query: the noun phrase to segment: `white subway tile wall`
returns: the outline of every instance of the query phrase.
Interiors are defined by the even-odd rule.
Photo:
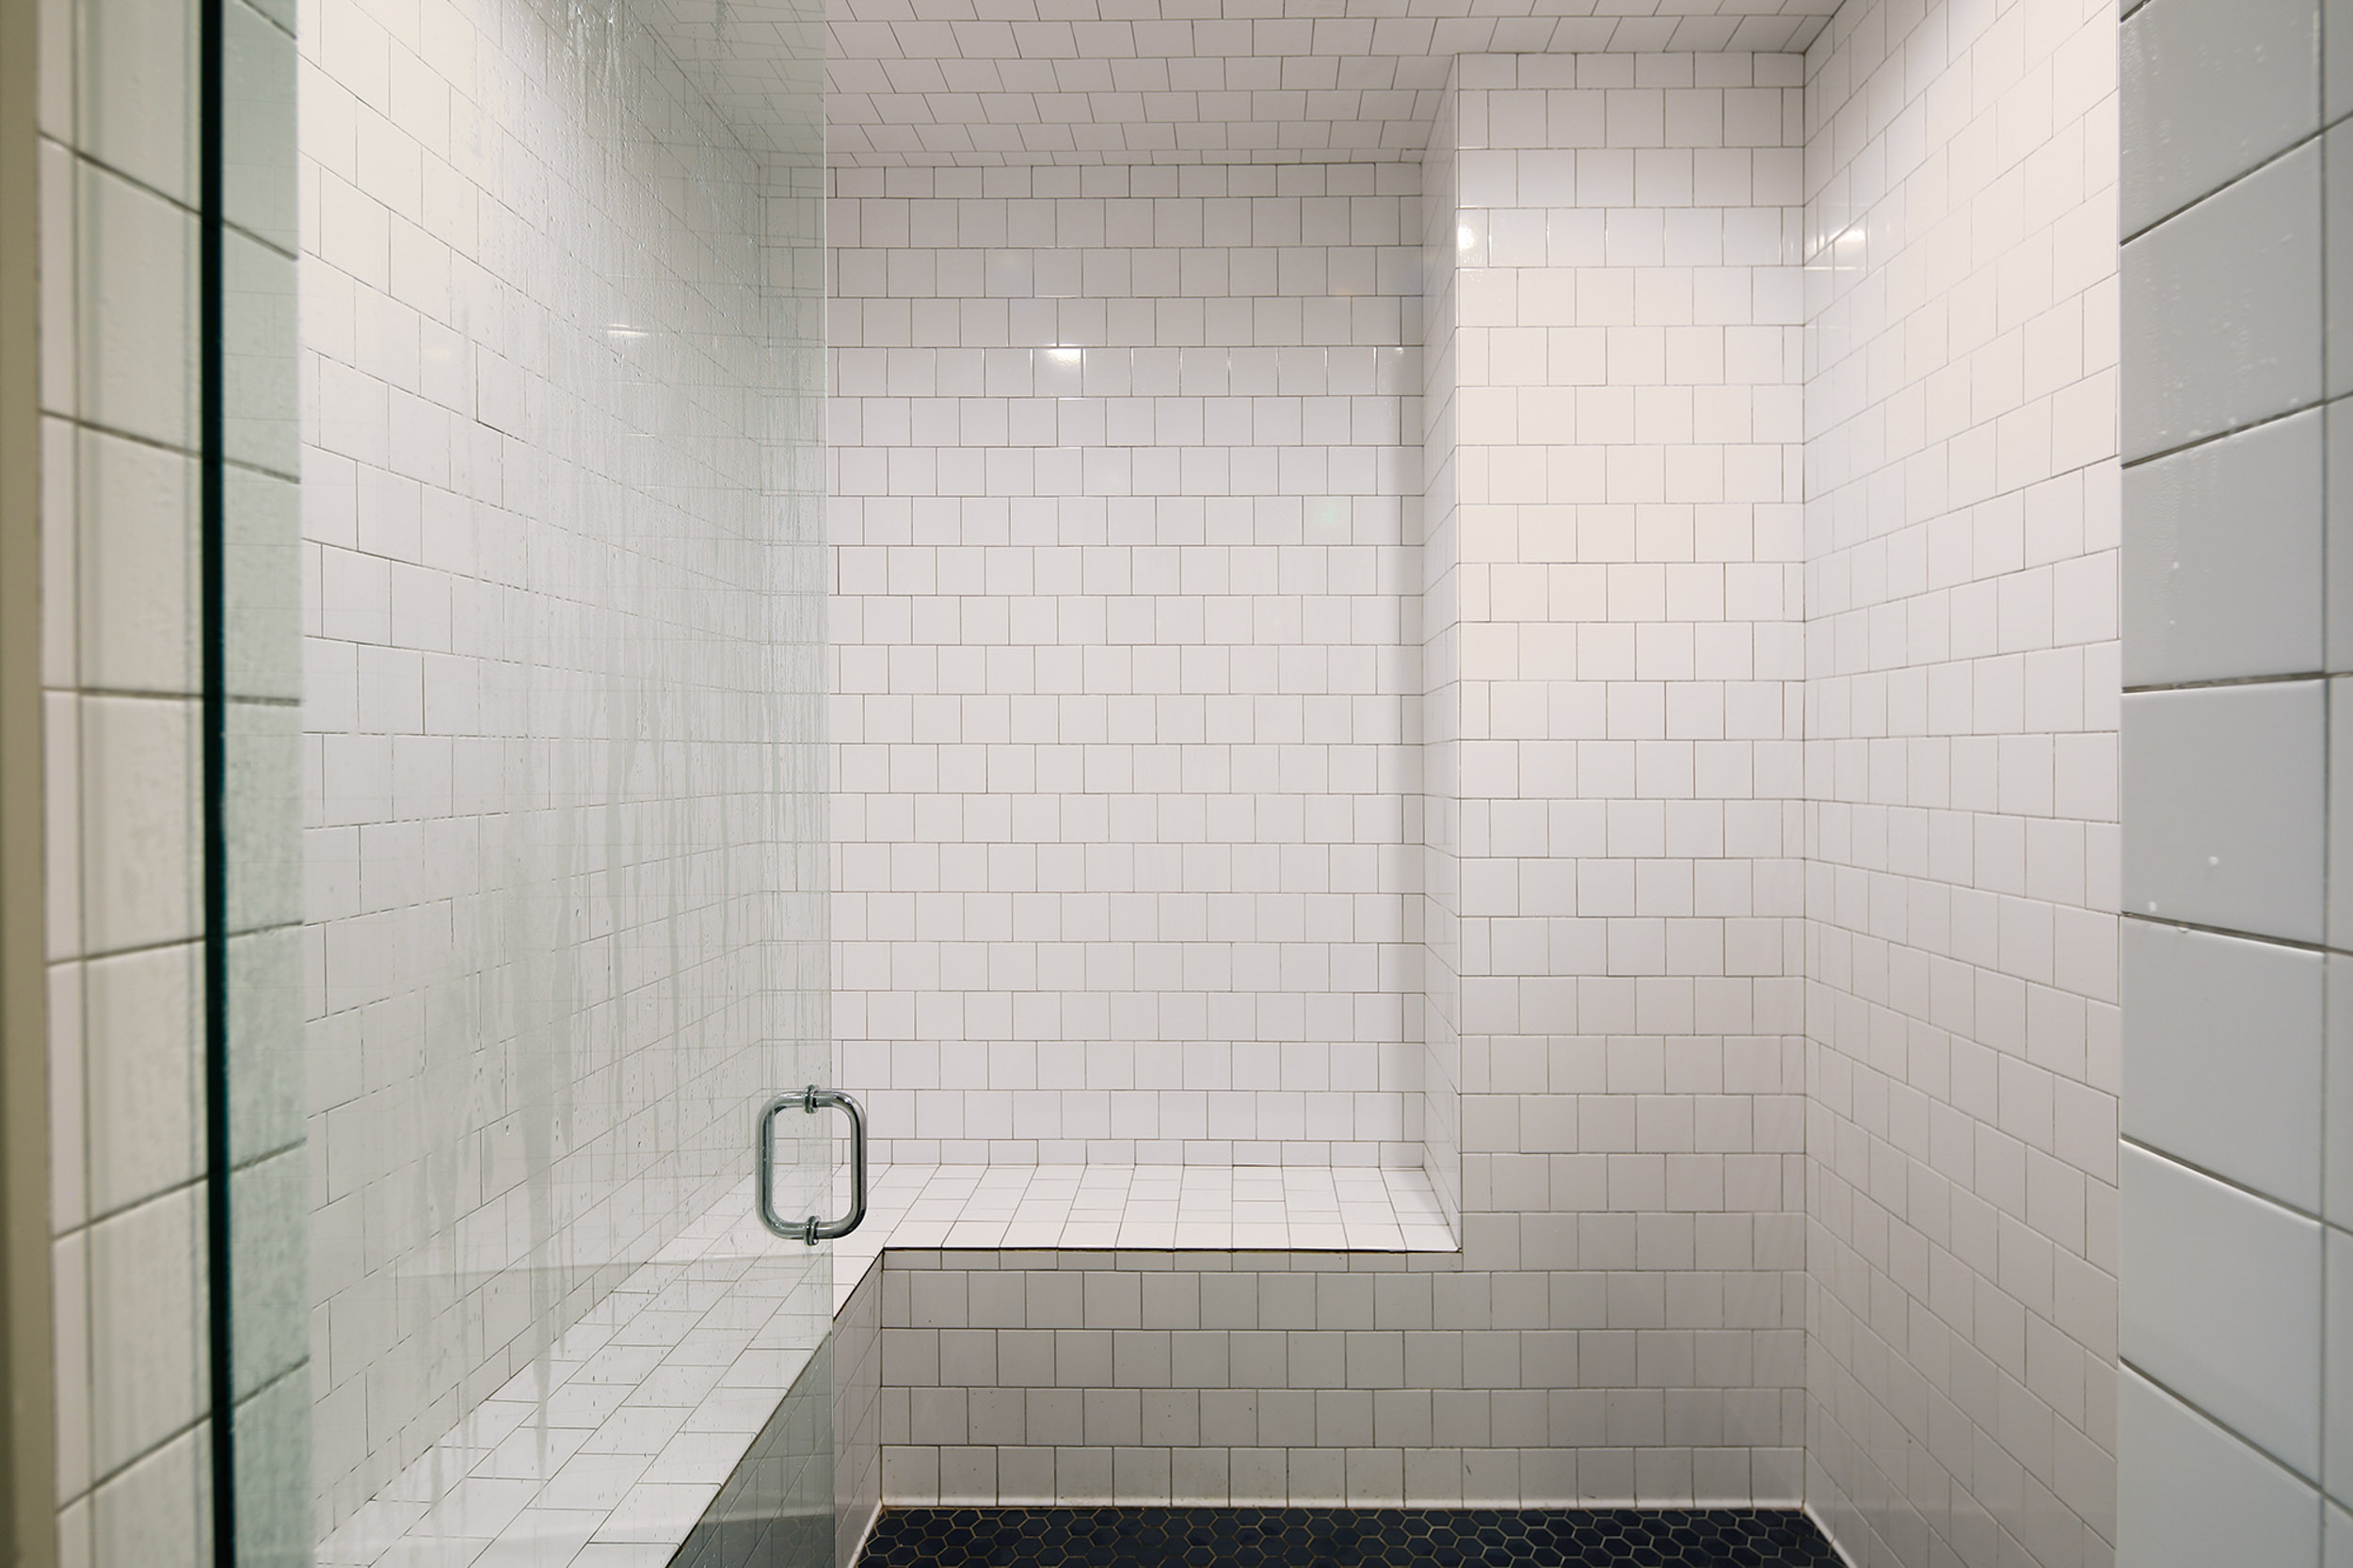
[[[2185,1568],[2240,1559],[2285,1565],[2322,1562],[2336,1568],[2350,1542],[2341,1534],[2346,1515],[2331,1506],[2326,1520],[2329,1555],[2323,1555],[2323,1506],[2319,1496],[2292,1475],[2127,1366],[2121,1370],[2118,1411],[2121,1450],[2119,1560],[2153,1568]]]
[[[870,1098],[879,1159],[907,1162],[1421,1163],[1417,819],[1418,248],[1415,168],[1387,166],[836,170],[828,220],[833,378],[830,419],[836,983],[839,1082]]]
[[[193,32],[101,15],[90,39],[66,41],[45,71],[40,170],[44,206],[43,550],[48,584],[42,674],[48,808],[52,1213],[56,1327],[57,1473],[62,1539],[88,1541],[145,1513],[197,1533],[205,1515],[201,1419],[210,1406],[202,1314],[205,1271],[200,904],[197,459],[194,178],[170,146],[192,139]],[[160,79],[143,120],[119,120],[72,66],[122,30],[144,34]],[[136,558],[97,547],[133,535],[141,546]],[[194,1562],[193,1550],[175,1547],[156,1560]]]
[[[2119,1319],[2123,1361],[2306,1478],[2319,1475],[2321,1462],[2323,1227],[2316,1220],[2142,1147],[2128,1144],[2121,1150],[2120,1246],[2130,1263]]]
[[[771,1234],[757,1216],[748,1177],[723,1202],[694,1219],[501,1387],[475,1401],[449,1432],[315,1545],[319,1568],[388,1568],[447,1560],[568,1564],[615,1559],[665,1562],[685,1552],[698,1519],[727,1505],[722,1491],[731,1475],[760,1463],[757,1439],[797,1384],[801,1400],[823,1400],[829,1367],[820,1344],[848,1289],[808,1288],[806,1244]],[[793,1416],[826,1416],[803,1406]]]
[[[1794,1500],[1801,1490],[1802,1137],[1798,826],[1801,65],[1796,55],[1463,56],[1435,137],[1425,228],[1432,317],[1425,583],[1431,867],[1432,1083],[1457,1072],[1464,1267],[1576,1271],[1593,1294],[1555,1289],[1552,1323],[1585,1330],[1596,1352],[1630,1330],[1637,1366],[1581,1358],[1572,1386],[1612,1388],[1603,1431],[1577,1458],[1579,1496]]]
[[[1408,1167],[1270,1166],[1000,1165],[871,1166],[870,1212],[855,1238],[836,1246],[837,1280],[890,1248],[976,1250],[1228,1251],[1455,1252],[1457,1248],[1425,1173]]]
[[[2115,1555],[2118,992],[2117,14],[2108,0],[1852,0],[1807,55],[1806,659],[1809,1499],[1855,1562],[2104,1564]]]
[[[1460,1232],[1462,1221],[1462,1087],[1459,926],[1460,859],[1459,606],[1456,549],[1457,338],[1457,209],[1460,180],[1459,104],[1450,69],[1424,155],[1421,208],[1423,356],[1422,485],[1417,571],[1421,630],[1420,919],[1423,984],[1420,1016],[1424,1162],[1449,1223]]]
[[[1529,1316],[1529,1279],[1463,1271],[1446,1256],[1230,1252],[909,1251],[888,1253],[880,1271],[882,1493],[887,1504],[1440,1507],[1530,1507],[1669,1501],[1673,1495],[1642,1495],[1622,1447],[1642,1396],[1605,1384],[1657,1351],[1624,1334],[1575,1332],[1566,1313]],[[1677,1425],[1740,1419],[1738,1389],[1677,1400]]]
[[[2300,1565],[2351,1516],[2321,1505],[2327,1433],[2353,1426],[2353,1397],[2302,1385],[2353,1331],[2320,1313],[2321,1278],[2353,1271],[2319,1161],[2353,1110],[2325,1110],[2315,942],[2341,946],[2322,881],[2331,712],[2323,531],[2333,530],[2310,408],[2353,371],[2329,353],[2318,78],[2268,56],[2191,104],[2232,9],[2215,0],[2146,0],[2123,62],[2150,104],[2121,287],[2114,0],[1847,0],[1671,17],[919,24],[855,5],[832,25],[830,600],[727,591],[808,568],[767,560],[763,480],[800,496],[761,405],[778,286],[812,294],[813,191],[779,190],[676,58],[640,32],[607,38],[592,68],[543,18],[453,0],[304,15],[305,704],[322,1508],[330,1523],[456,1422],[725,1190],[744,1143],[739,1112],[758,1089],[824,1075],[868,1096],[880,1160],[1424,1167],[1463,1249],[1377,1265],[1123,1256],[908,1256],[859,1309],[852,1512],[905,1500],[1791,1502],[1810,1498],[1857,1562],[2100,1565],[2144,1547],[2147,1561],[2235,1540],[2185,1507],[2185,1477],[2265,1512],[2270,1553]],[[64,1531],[100,1561],[185,1558],[200,1535],[204,1468],[191,696],[189,375],[156,374],[154,347],[190,330],[186,40],[125,0],[91,0],[43,67],[45,681]],[[2268,1032],[2227,1118],[2152,1095],[2131,1219],[2169,1289],[2129,1331],[2137,1413],[2120,1519],[2117,909],[2195,948]],[[833,921],[828,988],[813,940],[779,975],[744,940],[722,851],[791,797],[780,880],[818,886],[826,780],[744,755],[675,788],[682,734],[764,734],[759,693],[795,686],[750,656],[697,655],[658,606],[813,667],[831,614]],[[2147,858],[2121,860],[2117,824],[2120,308],[2137,325],[2122,439],[2178,571],[2135,568]],[[552,766],[591,744],[632,781],[624,825],[590,824]],[[710,707],[646,712],[629,662],[674,656],[709,678]],[[2204,1224],[2281,1287],[2233,1294],[2164,1240]],[[2233,1021],[2183,1012],[2150,1037],[2148,1064],[2199,1063]],[[2215,547],[2265,450],[2260,554]],[[2271,1315],[2290,1326],[2217,1367],[2181,1346]],[[2317,0],[2265,0],[2247,26],[2293,40],[2317,32]],[[692,994],[664,990],[648,954],[684,943]],[[774,83],[737,70],[708,90],[772,104]],[[561,593],[525,591],[520,555],[566,576]],[[2281,788],[2243,810],[2245,758]],[[518,933],[544,966],[484,966]],[[184,1284],[124,1288],[185,1252]]]
[[[1432,734],[1450,733],[1457,908],[1448,947],[1460,978],[1464,1208],[1482,1212],[1601,1208],[1796,1211],[1798,1133],[1797,762],[1799,57],[1789,56],[1465,56],[1457,69],[1451,207],[1433,208],[1429,232],[1454,251],[1449,343],[1433,345],[1430,407],[1452,400],[1431,466],[1449,470],[1425,566],[1449,622],[1449,682],[1433,680]]]
[[[305,727],[316,1445],[322,1529],[347,1518],[746,1177],[757,1096],[825,1076],[822,514],[815,502],[821,360],[797,346],[813,326],[820,180],[812,152],[729,124],[669,48],[629,6],[536,9],[472,0],[310,4],[302,17]],[[796,1115],[783,1125],[789,1158],[828,1159],[824,1124]],[[792,1289],[824,1292],[824,1256],[803,1252]]]
[[[841,1072],[873,1087],[878,1125],[916,1118],[894,1160],[1046,1160],[1022,1116],[1093,1115],[1059,1158],[1253,1162],[1397,1157],[1428,1166],[1465,1236],[1436,1334],[1491,1334],[1472,1384],[1514,1413],[1476,1438],[1309,1436],[1298,1474],[1233,1480],[1226,1449],[1289,1444],[1261,1435],[1167,1437],[1132,1483],[1116,1479],[1121,1439],[1078,1438],[1066,1486],[1020,1436],[951,1439],[886,1424],[884,1496],[1232,1496],[1796,1501],[1801,1486],[1802,1288],[1797,830],[1800,57],[1625,55],[1465,59],[1416,195],[1410,168],[835,171],[835,411]],[[1065,877],[1134,875],[1164,824],[1287,821],[1216,815],[1233,775],[1191,770],[1193,704],[1134,705],[1125,730],[1084,679],[1161,670],[1162,690],[1257,723],[1289,674],[1329,679],[1342,653],[1373,675],[1384,744],[1436,743],[1361,776],[1379,805],[1384,949],[1353,963],[1381,980],[1379,1024],[1402,1070],[1379,1083],[1421,1128],[1401,1149],[1258,1126],[1256,1138],[1089,1142],[1119,1099],[1173,1093],[1114,1075],[1048,1096],[1029,1074],[1183,1069],[1189,1057],[1115,1020],[1160,1022],[1168,997],[1130,976],[1217,963],[1209,1018],[1290,1018],[1287,989],[1241,994],[1241,978],[1343,970],[1225,968],[1224,944],[1265,932],[1196,916],[1178,952],[1096,954],[1024,914],[1121,920],[1128,881],[1046,881],[1074,805],[1089,836],[1062,851]],[[1294,617],[1285,552],[1317,542],[1314,497],[1358,517],[1377,486],[1380,532],[1326,548],[1368,552],[1347,606]],[[1310,378],[1341,350],[1390,350],[1413,381],[1369,379],[1376,442],[1342,409],[1224,400],[1356,392]],[[1385,329],[1427,293],[1448,334],[1422,366],[1403,340],[1340,329],[1367,305]],[[1133,808],[1128,747],[1158,734],[1178,798]],[[1071,712],[1087,722],[1055,800],[1029,804]],[[1269,760],[1268,782],[1306,786],[1310,823],[1335,778]],[[1273,1038],[1207,1061],[1237,1074],[1286,1060]],[[1036,552],[1070,541],[1108,553],[1041,579]],[[1255,863],[1230,837],[1200,858],[1220,872]],[[1282,876],[1289,838],[1267,836],[1256,874]],[[1050,224],[1076,257],[1014,247]],[[1131,304],[1140,264],[1156,269],[1162,298]],[[1292,627],[1331,629],[1287,668]],[[1276,558],[1240,580],[1235,558],[1272,543]],[[1287,1385],[1317,1409],[1315,1357]],[[1430,1379],[1398,1371],[1400,1397],[1431,1399]],[[1273,297],[1217,305],[1245,277]],[[1064,691],[1032,690],[1057,654]],[[1180,247],[1139,264],[1117,244]],[[1419,1016],[1427,904],[1430,1017]],[[1349,1016],[1310,991],[1306,1016]],[[1415,488],[1391,501],[1384,461]]]
[[[1248,0],[1195,0],[1182,7],[1080,8],[1065,12],[911,16],[902,0],[847,0],[829,10],[827,157],[839,167],[1412,163],[1423,155],[1438,99],[1457,55],[1700,52],[1803,52],[1841,0],[1675,0],[1671,4],[1569,4],[1507,13],[1452,5],[1367,3],[1275,11]]]
[[[203,903],[199,325],[198,28],[195,9],[108,0],[40,8],[39,100],[41,720],[44,776],[50,1192],[58,1560],[197,1568],[210,1537]],[[230,315],[243,371],[228,455],[242,464],[230,515],[232,598],[267,667],[232,660],[227,693],[238,734],[261,734],[289,700],[296,607],[289,587],[293,536],[292,321],[291,137],[273,142],[264,120],[221,213],[240,268]],[[293,832],[285,821],[232,823],[238,861],[261,873],[235,888],[231,952],[247,982],[280,984],[291,944],[255,931],[299,916],[270,893]],[[299,1170],[300,1115],[280,1082],[252,1082],[226,1112],[245,1197]],[[238,1],[227,8],[237,77],[230,107],[293,88],[291,17]],[[269,1309],[299,1285],[260,1264],[250,1271],[257,1331],[241,1342],[240,1396],[300,1358],[301,1337],[268,1333]],[[239,1208],[238,1226],[285,1221],[280,1256],[299,1256],[299,1214]],[[257,1065],[274,1044],[265,1024],[238,1016]],[[236,791],[280,782],[266,766],[232,779]]]
[[[2240,1522],[2232,1549],[2293,1568],[2343,1562],[2353,1550],[2353,1274],[2347,1273],[2353,1062],[2347,975],[2348,692],[2346,496],[2342,397],[2353,389],[2353,316],[2342,302],[2353,259],[2353,183],[2345,177],[2349,19],[2323,0],[2147,0],[2123,17],[2121,59],[2124,659],[2121,905],[2125,920],[2121,1286],[2121,1420],[2116,1557],[2131,1564],[2189,1562]]]
[[[879,1412],[881,1366],[880,1304],[882,1270],[870,1265],[857,1269],[857,1281],[835,1316],[831,1343],[836,1539],[835,1562],[842,1568],[856,1562],[857,1551],[879,1514],[882,1504]],[[847,1271],[837,1275],[837,1297]]]

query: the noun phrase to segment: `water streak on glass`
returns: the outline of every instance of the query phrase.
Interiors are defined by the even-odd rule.
[[[250,792],[257,832],[301,815],[304,851],[282,920],[231,999],[232,1016],[300,1016],[308,1148],[234,1224],[238,1321],[280,1327],[279,1381],[309,1352],[307,1395],[239,1421],[239,1485],[307,1505],[239,1509],[241,1559],[345,1563],[461,1559],[495,1541],[561,1563],[572,1542],[683,1543],[695,1517],[792,1389],[822,1412],[832,1290],[828,1253],[765,1239],[749,1211],[754,1110],[772,1092],[829,1078],[824,652],[821,15],[808,6],[569,0],[305,0],[300,13],[300,544],[280,497],[280,582],[299,582],[299,656],[291,598],[228,613],[230,642],[280,639],[275,775]],[[833,1128],[819,1118],[781,1126],[780,1202],[825,1209]],[[824,1446],[795,1441],[795,1509],[831,1509]]]

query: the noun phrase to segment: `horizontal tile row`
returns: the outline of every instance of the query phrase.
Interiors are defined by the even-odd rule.
[[[1659,1445],[1742,1446],[1769,1442],[1788,1400],[1781,1389],[1718,1388],[1670,1391],[1379,1389],[1366,1390],[1058,1388],[900,1388],[887,1384],[880,1400],[885,1446],[1263,1448],[1502,1448],[1550,1444],[1565,1450]]]
[[[1251,250],[1279,248],[1362,248],[1410,245],[1419,216],[1416,193],[1098,197],[1095,196],[859,198],[841,192],[828,205],[828,239],[841,267],[857,252],[900,253],[1012,249],[1019,255],[1051,251]],[[1264,265],[1259,256],[1236,254],[1214,264]]]
[[[1777,1385],[1787,1381],[1791,1343],[1751,1339],[1752,1333],[1785,1333],[1793,1287],[1786,1274],[1731,1274],[1699,1268],[1673,1276],[1568,1274],[1551,1280],[1551,1317],[1603,1321],[1582,1329],[967,1328],[884,1327],[886,1382],[897,1386],[1205,1388],[1495,1388],[1593,1386],[1682,1386],[1704,1363],[1697,1387]],[[1093,1279],[1065,1304],[1043,1288],[1001,1304],[959,1304],[948,1290],[917,1291],[906,1311],[917,1320],[970,1316],[1102,1319],[1190,1316],[1181,1310],[1146,1311],[1133,1299],[1106,1304],[1107,1282]],[[1204,1304],[1208,1316],[1282,1318],[1280,1310],[1225,1314],[1214,1298]],[[1185,1280],[1173,1274],[1111,1276],[1118,1280]],[[1321,1289],[1314,1317],[1347,1316],[1330,1311]],[[1413,1281],[1442,1275],[1339,1276]],[[1395,1306],[1393,1317],[1433,1316]],[[1266,1276],[1284,1283],[1318,1276]],[[1250,1277],[1209,1274],[1209,1282]]]
[[[1853,0],[1808,56],[1804,264],[1807,975],[1808,1506],[1851,1561],[2137,1562],[2117,1539],[2116,1467],[2119,760],[2117,4],[2103,0],[1985,7]]]
[[[874,5],[831,20],[829,156],[840,179],[901,172],[889,165],[1305,161],[1414,159],[1423,152],[1455,57],[1522,51],[1544,63],[1529,72],[1489,74],[1539,103],[1550,96],[1591,103],[1591,114],[1563,110],[1560,135],[1592,145],[1717,144],[1743,110],[1796,141],[1795,90],[1801,50],[1821,31],[1830,0],[1801,0],[1771,14],[1689,14],[1662,17],[1425,17],[1341,13],[1313,18],[1206,14],[1183,18],[1056,20],[961,19],[915,23],[898,7]]]
[[[1149,300],[1153,314],[1177,324],[1197,316],[1203,332],[1226,325],[1246,307],[1249,316],[1281,324],[1296,314],[1303,325],[1288,332],[1277,325],[1265,342],[1296,341],[1310,326],[1355,314],[1349,297],[1408,295],[1414,269],[1414,252],[1401,248],[1308,246],[1240,250],[1119,248],[873,250],[844,247],[837,252],[839,312],[857,308],[856,301],[889,298],[916,301],[966,296],[1032,302],[1023,309],[1007,308],[1008,330],[1057,308],[1043,301],[1122,301],[1128,316]],[[1176,306],[1174,298],[1199,299],[1202,305],[1191,311]]]
[[[2257,1517],[2246,1545],[2281,1563],[2329,1562],[2353,1544],[2338,1502],[2353,1497],[2353,1400],[2343,1377],[2353,1323],[2343,1304],[2353,1263],[2333,1173],[2345,1128],[2336,992],[2346,916],[2337,885],[2344,682],[2311,678],[2345,668],[2340,502],[2327,479],[2343,437],[2341,409],[2321,403],[2349,391],[2341,305],[2353,191],[2337,168],[2348,83],[2319,0],[2271,0],[2230,9],[2155,0],[2122,22],[2124,447],[2125,683],[2123,717],[2125,1069],[2121,1199],[2121,1416],[2118,1546],[2152,1562],[2187,1560],[2244,1510]],[[2165,320],[2185,297],[2200,301],[2200,320]]]
[[[1296,1126],[1285,1121],[1283,1137],[1254,1139],[1055,1138],[906,1138],[872,1141],[874,1157],[917,1166],[988,1164],[1003,1168],[1079,1164],[1134,1169],[1260,1166],[1281,1168],[1417,1170],[1423,1151],[1417,1138],[1395,1142],[1365,1141],[1353,1136],[1325,1140],[1292,1135]],[[1213,1225],[1182,1231],[1155,1226],[1135,1244],[1170,1247],[1283,1244],[1290,1232],[1241,1235]],[[1122,1246],[1121,1233],[1092,1232],[1092,1243],[1103,1247]],[[1399,1098],[1397,1112],[1410,1120],[1417,1096],[1405,1095]],[[1149,1118],[1155,1110],[1147,1101],[1122,1109],[1124,1113]],[[974,1244],[990,1244],[1001,1240],[990,1226],[973,1236]],[[948,1115],[955,1114],[954,1104],[939,1092]],[[1344,1244],[1344,1235],[1323,1237],[1333,1246]],[[1007,1227],[1004,1234],[1017,1241],[1029,1240]],[[1372,1109],[1385,1115],[1388,1109],[1376,1101]]]
[[[894,429],[913,412],[936,423],[951,410],[904,400],[939,398],[1087,399],[1124,418],[1138,412],[1131,400],[1150,398],[1153,416],[1222,424],[1230,435],[1249,436],[1250,425],[1234,426],[1242,416],[1301,418],[1312,408],[1319,419],[1339,412],[1361,418],[1372,405],[1354,403],[1337,410],[1320,399],[1389,397],[1419,392],[1418,354],[1415,347],[1340,344],[1245,346],[993,345],[951,349],[873,346],[841,352],[830,417],[858,420],[858,425],[830,431],[836,442],[860,445],[869,420],[879,439],[895,433],[902,443],[914,438],[914,428]],[[1322,444],[1348,444],[1342,430],[1326,433]],[[953,427],[938,425],[934,441],[954,435]],[[976,406],[963,403],[953,411],[971,412]],[[1305,426],[1289,434],[1295,441],[1305,434]]]
[[[994,1163],[877,1166],[872,1176],[870,1217],[854,1240],[837,1251],[837,1269],[858,1266],[888,1248],[895,1258],[930,1248],[1019,1250],[1033,1268],[1039,1248],[1093,1249],[1070,1254],[1075,1265],[1099,1270],[1152,1247],[1228,1253],[1269,1247],[1326,1248],[1368,1256],[1455,1248],[1426,1177],[1415,1166],[1361,1164],[1332,1168],[1328,1155],[1317,1163],[1235,1169],[1230,1146],[1220,1164],[1138,1163],[1133,1151],[1125,1162],[1067,1163],[1016,1156],[1017,1144],[991,1145]]]
[[[1111,200],[1242,197],[1419,197],[1420,171],[1408,163],[1291,163],[1279,166],[1216,163],[1160,165],[1145,163],[1073,166],[1041,164],[961,168],[944,165],[909,167],[830,167],[824,173],[828,200],[908,201],[1090,198]]]
[[[1794,1506],[1801,1493],[1803,1452],[1799,1447],[1561,1447],[1540,1443],[1473,1448],[1395,1448],[1322,1447],[1027,1448],[891,1446],[884,1450],[884,1495],[888,1503],[996,1506],[1113,1504],[1127,1506],[1461,1507],[1677,1506],[1697,1503]]]
[[[1353,295],[1315,297],[1276,293],[1281,272],[1260,269],[1255,280],[1265,292],[1229,298],[1225,288],[1191,297],[1116,296],[1007,299],[986,292],[986,272],[952,271],[951,277],[973,291],[960,296],[920,298],[868,295],[828,305],[829,343],[836,350],[862,351],[861,372],[873,365],[872,350],[905,351],[904,364],[920,368],[927,353],[1002,349],[1225,350],[1229,353],[1261,350],[1365,347],[1410,350],[1418,340],[1418,312],[1410,272],[1399,273],[1410,251],[1376,250],[1375,272]],[[1390,287],[1380,289],[1380,268],[1388,269]],[[881,392],[869,378],[856,384],[865,392]]]

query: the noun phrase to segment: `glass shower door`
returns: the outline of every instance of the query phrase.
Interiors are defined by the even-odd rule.
[[[244,1562],[707,1562],[831,1560],[830,1249],[775,1237],[754,1212],[756,1114],[774,1093],[830,1082],[824,640],[821,14],[805,5],[698,7],[658,0],[212,0],[225,43],[213,82],[225,134],[206,144],[232,219],[241,200],[266,218],[229,224],[216,278],[221,569],[206,581],[218,734],[214,1087],[222,1124],[213,1282],[216,1366],[237,1390],[214,1425],[223,1548]],[[789,1212],[833,1213],[834,1125],[805,1114],[776,1123],[776,1202]]]

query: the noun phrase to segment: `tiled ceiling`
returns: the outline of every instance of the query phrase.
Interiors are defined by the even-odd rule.
[[[820,77],[816,56],[824,44],[824,0],[629,0],[621,10],[645,24],[679,62],[748,147],[813,168],[825,131],[818,117]]]
[[[1418,161],[1451,56],[1470,53],[1802,51],[1824,27],[1837,0],[828,0],[828,160],[839,166]]]

